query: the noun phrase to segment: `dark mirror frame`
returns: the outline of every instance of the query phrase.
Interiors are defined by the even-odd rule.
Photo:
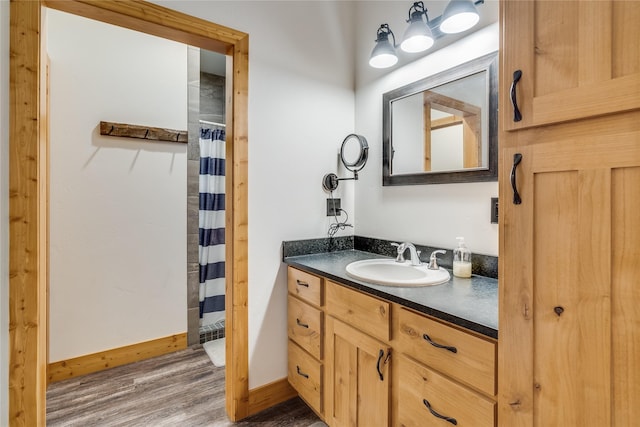
[[[494,52],[450,69],[383,94],[383,186],[434,184],[498,181],[498,91],[497,80],[498,53]],[[393,150],[391,137],[392,131],[392,119],[391,106],[393,101],[451,82],[482,71],[488,71],[489,88],[487,96],[489,109],[488,126],[488,167],[475,169],[443,172],[430,172],[406,174],[391,174],[391,161]]]

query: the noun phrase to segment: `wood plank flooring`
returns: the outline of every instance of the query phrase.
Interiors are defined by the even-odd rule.
[[[309,427],[319,422],[318,418],[298,397],[235,424],[229,421],[224,411],[224,368],[215,368],[201,345],[197,345],[181,351],[147,360],[51,384],[47,392],[47,426],[103,426],[107,427],[124,426],[172,426],[189,427],[212,426],[218,427],[229,426],[296,427]]]

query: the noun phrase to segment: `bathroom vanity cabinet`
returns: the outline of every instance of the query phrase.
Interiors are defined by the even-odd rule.
[[[501,46],[500,221],[500,276],[499,410],[500,425],[520,427],[574,425],[589,427],[636,425],[640,416],[640,319],[638,278],[640,274],[640,146],[640,26],[640,2],[604,1],[571,2],[501,1]],[[515,70],[523,71],[515,90],[523,119],[515,123],[509,91]]]
[[[484,427],[496,426],[496,343],[493,339],[406,308],[399,304],[370,295],[320,276],[289,267],[288,272],[289,303],[288,324],[289,347],[288,380],[299,394],[330,427],[347,426],[403,426],[450,425]],[[320,318],[319,328],[314,322]]]

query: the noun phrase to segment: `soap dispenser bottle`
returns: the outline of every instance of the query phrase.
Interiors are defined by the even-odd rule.
[[[466,246],[463,237],[457,237],[458,242],[458,246],[453,252],[453,272],[454,276],[464,278],[470,278],[472,270],[471,256],[471,252]]]

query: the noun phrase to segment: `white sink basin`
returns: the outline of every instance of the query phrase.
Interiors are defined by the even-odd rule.
[[[412,266],[408,260],[400,264],[393,259],[372,259],[353,262],[347,265],[346,271],[349,276],[359,280],[388,286],[409,287],[431,286],[446,283],[450,278],[449,272],[441,267],[439,270],[428,270],[426,263],[419,266]]]

